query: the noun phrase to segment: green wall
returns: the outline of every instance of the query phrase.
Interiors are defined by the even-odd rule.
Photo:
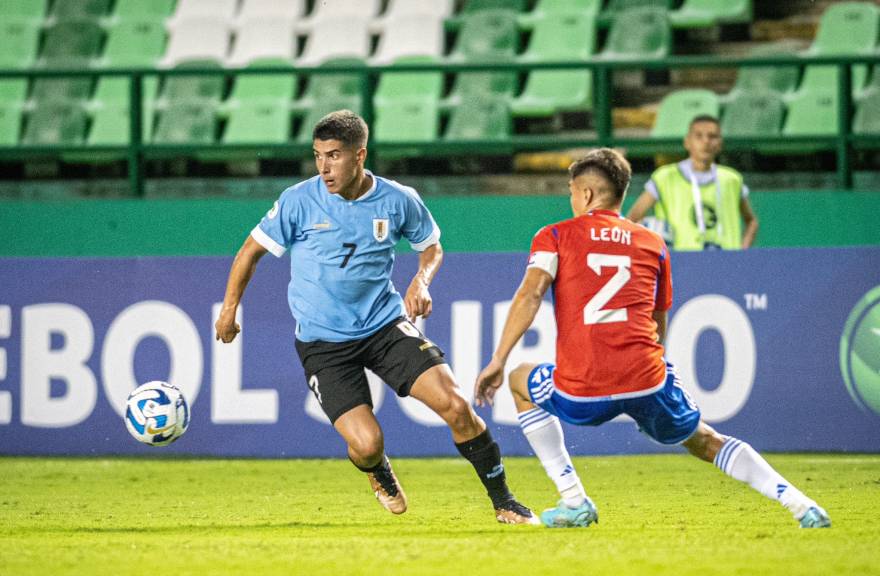
[[[208,199],[132,200],[0,201],[0,256],[127,256],[150,255],[232,255],[251,229],[271,206],[271,200]],[[880,192],[809,191],[775,192],[752,193],[752,202],[761,222],[758,245],[768,247],[797,246],[835,246],[880,244]],[[448,196],[425,198],[443,232],[442,241],[446,251],[473,252],[526,252],[535,231],[544,224],[570,216],[567,196]]]

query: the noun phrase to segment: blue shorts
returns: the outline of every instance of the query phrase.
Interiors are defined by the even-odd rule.
[[[633,418],[641,431],[661,444],[676,444],[685,441],[695,432],[700,420],[700,412],[686,391],[681,387],[672,364],[667,361],[666,368],[667,375],[663,386],[655,392],[642,396],[622,398],[596,397],[572,397],[557,390],[553,381],[555,365],[547,363],[538,365],[529,373],[528,384],[531,401],[546,411],[571,424],[587,426],[598,426],[622,414],[626,414]]]

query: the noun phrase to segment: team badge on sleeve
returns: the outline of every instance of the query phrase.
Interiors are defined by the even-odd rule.
[[[381,242],[385,240],[388,236],[389,232],[389,219],[385,218],[373,218],[373,235],[376,241]]]
[[[278,214],[279,206],[279,202],[277,201],[276,200],[271,209],[267,212],[267,216],[269,219],[273,219]]]

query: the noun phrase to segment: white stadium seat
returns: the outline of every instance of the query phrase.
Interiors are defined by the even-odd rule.
[[[166,21],[166,27],[170,30],[174,29],[183,22],[194,19],[212,18],[217,19],[222,19],[232,23],[235,16],[238,5],[238,0],[178,0],[174,14]]]
[[[254,19],[263,20],[269,18],[291,22],[295,22],[300,20],[305,17],[306,4],[306,0],[243,0],[237,18],[237,26],[241,26],[249,20]]]
[[[316,23],[309,34],[304,51],[298,61],[300,66],[316,66],[331,59],[342,58],[357,58],[365,60],[370,56],[371,41],[368,21],[346,16],[342,17],[324,19]]]
[[[207,18],[203,17],[178,21],[171,30],[165,54],[159,65],[165,68],[171,68],[183,63],[197,61],[210,61],[222,64],[226,61],[230,40],[230,21],[220,18]]]
[[[226,64],[234,67],[247,65],[255,60],[268,59],[279,59],[292,62],[295,58],[297,42],[293,22],[288,20],[263,17],[259,19],[250,19],[243,22],[237,32],[232,52]]]
[[[372,61],[377,65],[387,65],[401,57],[410,56],[429,56],[437,58],[442,58],[444,51],[444,22],[442,18],[435,16],[410,14],[383,20],[383,27],[376,53]]]

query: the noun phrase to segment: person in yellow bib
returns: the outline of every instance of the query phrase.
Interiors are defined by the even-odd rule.
[[[734,249],[745,249],[753,245],[760,224],[748,200],[749,190],[739,172],[729,167],[716,164],[715,160],[722,148],[722,137],[718,118],[700,114],[691,121],[683,143],[690,156],[684,161],[663,166],[654,171],[644,190],[626,215],[633,222],[641,222],[653,207],[656,227],[675,250]]]

